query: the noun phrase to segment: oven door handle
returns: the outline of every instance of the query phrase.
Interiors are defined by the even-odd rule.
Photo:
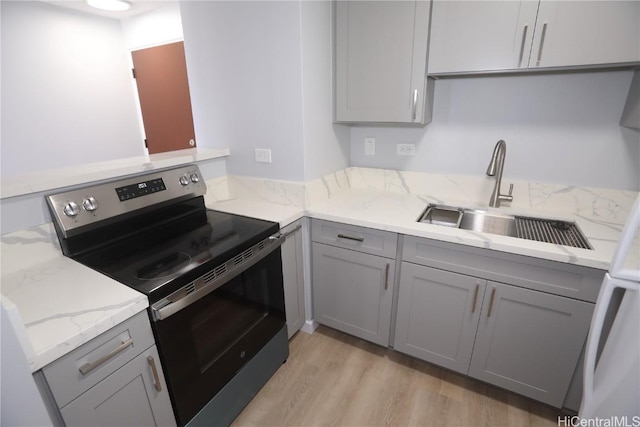
[[[163,320],[180,311],[199,300],[250,268],[275,251],[284,243],[286,236],[278,232],[250,248],[223,264],[211,270],[206,274],[157,302],[151,306],[153,321]],[[215,272],[213,278],[207,277],[211,276],[211,272]]]

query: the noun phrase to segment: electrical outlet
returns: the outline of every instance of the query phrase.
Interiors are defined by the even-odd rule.
[[[271,150],[269,149],[262,149],[256,148],[255,151],[255,160],[256,162],[265,163],[270,163],[272,162],[271,155]]]
[[[371,137],[369,137],[364,139],[365,145],[365,156],[374,156],[375,154],[375,138]]]
[[[397,148],[396,152],[397,156],[414,156],[415,154],[415,144],[397,144]]]

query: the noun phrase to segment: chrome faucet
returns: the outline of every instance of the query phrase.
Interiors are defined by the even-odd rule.
[[[513,184],[510,184],[509,193],[507,194],[501,194],[500,190],[506,152],[506,144],[504,140],[499,140],[495,146],[491,160],[486,172],[487,176],[495,176],[497,172],[496,181],[493,192],[490,198],[489,206],[494,207],[500,207],[500,201],[512,202],[513,198],[512,194],[513,190]]]

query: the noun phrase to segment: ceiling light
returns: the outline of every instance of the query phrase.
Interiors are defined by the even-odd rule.
[[[127,1],[123,0],[86,0],[87,4],[95,8],[110,11],[125,11],[129,9],[132,5]]]

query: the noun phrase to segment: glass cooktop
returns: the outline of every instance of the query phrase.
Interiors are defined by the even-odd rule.
[[[129,286],[147,295],[152,303],[164,297],[248,248],[276,233],[280,229],[277,223],[211,210],[203,209],[171,222],[158,225],[134,234],[84,255],[73,257],[79,262]]]

